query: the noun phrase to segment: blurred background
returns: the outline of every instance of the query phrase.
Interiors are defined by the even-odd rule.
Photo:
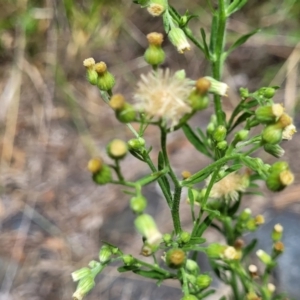
[[[155,18],[129,0],[38,0],[0,0],[0,132],[0,300],[35,300],[70,299],[75,287],[69,274],[97,257],[102,240],[121,246],[124,252],[138,255],[142,244],[132,225],[133,217],[128,207],[128,195],[124,195],[118,186],[95,186],[86,168],[87,162],[92,156],[101,155],[106,159],[105,146],[112,138],[130,139],[132,135],[124,125],[115,120],[114,114],[101,99],[97,89],[85,80],[84,58],[94,57],[96,61],[105,61],[117,80],[115,92],[123,93],[129,102],[140,74],[150,70],[142,58],[147,45],[146,34],[153,31],[162,32],[162,18]],[[241,35],[261,27],[261,32],[231,54],[225,66],[223,80],[230,86],[229,97],[224,99],[225,110],[229,113],[239,100],[238,88],[242,86],[253,90],[262,86],[277,85],[281,86],[276,95],[276,101],[285,105],[287,112],[294,117],[295,125],[299,125],[300,2],[295,0],[251,0],[242,10],[231,18],[228,25],[228,45]],[[299,299],[300,251],[295,239],[300,236],[300,165],[299,160],[300,140],[296,133],[293,140],[282,144],[286,151],[284,158],[291,164],[296,177],[295,184],[279,194],[266,193],[266,197],[249,197],[244,205],[250,207],[254,213],[264,213],[268,224],[258,233],[266,244],[261,247],[270,247],[268,241],[273,222],[282,222],[285,228],[287,252],[280,261],[277,280],[279,289],[287,291],[294,299]],[[131,274],[119,274],[114,266],[110,266],[86,299],[122,299],[181,299],[180,287],[171,281],[165,282],[158,290],[153,283]],[[183,135],[178,132],[170,134],[168,148],[175,170],[179,175],[185,168],[193,172],[210,163],[193,149]],[[196,47],[181,56],[165,38],[164,46],[167,56],[164,66],[176,70],[184,68],[188,76],[194,79],[211,73],[209,67]],[[205,1],[173,0],[172,4],[183,14],[187,8],[199,17],[190,23],[196,36],[200,35],[200,26],[209,31],[210,13]],[[149,202],[148,212],[154,215],[163,233],[172,229],[169,213],[155,185],[151,185],[144,190]],[[142,163],[128,156],[122,164],[125,176],[132,180],[150,172]],[[196,116],[191,123],[205,129],[212,110],[212,107]],[[153,145],[152,158],[156,160],[157,150],[156,129],[149,127],[146,137],[147,143]],[[182,200],[182,219],[185,230],[191,229],[189,209]],[[219,299],[227,290],[216,283],[217,295],[210,299]],[[275,160],[265,153],[260,151],[259,156],[271,163]],[[212,231],[207,237],[211,240],[218,239]]]

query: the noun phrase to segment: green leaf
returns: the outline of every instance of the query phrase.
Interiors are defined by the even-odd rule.
[[[245,112],[240,116],[239,117],[231,127],[229,131],[230,132],[237,126],[253,115],[255,113]]]
[[[129,150],[130,153],[135,157],[140,160],[144,162],[144,158],[140,155],[142,154],[140,154],[135,151]]]
[[[169,14],[165,13],[163,15],[163,26],[166,33],[168,34],[170,30]]]
[[[206,239],[201,237],[191,237],[190,242],[189,240],[189,244],[195,245],[196,244],[202,244],[206,242]]]
[[[182,182],[182,186],[187,186],[191,184],[195,184],[200,182],[206,179],[210,175],[212,171],[209,171],[203,174],[197,175],[197,173],[196,173],[189,178],[183,181]]]
[[[254,249],[256,246],[258,241],[257,239],[253,239],[250,244],[246,246],[243,250],[243,255],[242,260],[246,258]]]
[[[198,294],[199,299],[204,299],[210,295],[214,294],[216,291],[214,290],[209,290],[207,291],[206,291],[202,293],[199,295]]]
[[[157,180],[159,178],[163,176],[168,172],[168,168],[164,168],[164,169],[157,172],[155,172],[146,176],[142,178],[137,181],[136,182],[137,185],[139,185],[143,186],[148,184],[152,182]]]
[[[229,16],[242,8],[248,1],[249,0],[242,0],[238,1],[233,1],[231,5],[228,7],[227,12],[227,16]]]
[[[206,40],[206,34],[204,29],[202,27],[200,30],[203,42],[204,53],[207,59],[211,58],[210,57],[210,54],[208,46]]]
[[[122,266],[117,269],[119,273],[120,272],[121,273],[131,271],[138,270],[139,268],[133,265],[131,266],[124,266],[126,265]]]
[[[188,124],[184,124],[182,127],[184,133],[187,138],[196,149],[200,152],[208,156],[210,156],[209,152],[207,150],[205,145],[201,140],[194,132],[190,127]]]
[[[154,279],[161,280],[166,278],[166,275],[159,272],[155,270],[144,270],[136,269],[138,270],[133,270],[133,272],[142,276],[142,277]]]
[[[227,56],[233,51],[237,48],[243,44],[251,37],[255,34],[261,30],[259,29],[255,29],[257,30],[254,30],[249,33],[244,35],[237,39],[237,41],[227,50],[226,55]]]

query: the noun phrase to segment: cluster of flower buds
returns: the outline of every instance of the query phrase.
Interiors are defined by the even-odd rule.
[[[83,64],[86,68],[86,70],[87,80],[93,85],[97,85],[98,88],[103,91],[111,91],[115,84],[115,79],[113,75],[109,72],[108,72],[106,64],[103,62],[96,63],[94,59],[92,58],[88,58],[84,60]]]

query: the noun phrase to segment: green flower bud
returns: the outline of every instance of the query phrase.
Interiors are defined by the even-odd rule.
[[[186,269],[190,272],[198,272],[199,268],[198,264],[193,260],[189,259],[187,259],[186,262]]]
[[[166,233],[166,234],[163,235],[163,240],[166,244],[170,244],[172,242],[172,238],[171,234]]]
[[[249,92],[247,88],[240,88],[239,93],[240,91],[240,96],[245,99],[246,98],[250,97],[249,96]]]
[[[73,300],[82,300],[85,295],[95,286],[94,277],[92,276],[87,276],[85,277],[78,282],[77,288],[74,294],[73,295]]]
[[[274,163],[271,167],[269,171],[272,173],[279,173],[283,171],[289,170],[289,166],[287,162],[285,161],[278,161]]]
[[[185,52],[186,50],[190,50],[190,46],[184,32],[181,28],[176,27],[172,27],[168,34],[169,39],[172,44],[176,47],[178,52],[181,54]]]
[[[142,151],[140,150],[144,149],[145,145],[145,140],[141,137],[137,138],[135,138],[128,141],[128,146],[130,150],[138,151]]]
[[[227,247],[226,245],[222,245],[217,243],[213,243],[209,245],[208,246],[206,250],[207,256],[210,258],[220,258],[223,254],[225,250]]]
[[[100,250],[99,253],[99,259],[100,263],[104,263],[108,261],[112,255],[111,247],[108,245],[103,245]]]
[[[171,268],[172,268],[176,269],[181,267],[185,264],[186,260],[186,255],[184,251],[180,249],[170,249],[166,254],[166,264]]]
[[[105,63],[104,62],[100,62],[96,64],[95,64],[94,68],[98,75],[98,78],[97,85],[100,90],[107,91],[111,90],[114,87],[115,83],[115,79],[113,75],[107,71],[107,67]]]
[[[256,254],[261,261],[267,266],[272,266],[273,264],[273,262],[271,256],[264,251],[260,249],[260,250],[257,251]]]
[[[239,220],[244,221],[248,221],[250,218],[252,214],[252,213],[251,209],[247,208],[246,209],[245,208],[239,216]]]
[[[225,141],[218,142],[217,145],[216,145],[219,150],[226,150],[228,146],[228,145],[227,141],[223,140]]]
[[[88,263],[89,268],[93,269],[98,268],[101,266],[101,263],[97,261],[93,260]]]
[[[265,143],[272,144],[276,144],[280,143],[282,139],[282,134],[283,130],[277,123],[275,124],[269,125],[265,127],[262,133],[262,141]]]
[[[193,295],[186,295],[182,298],[180,299],[183,300],[198,300],[198,297],[197,297]]]
[[[78,281],[87,276],[90,276],[91,274],[91,270],[89,268],[85,267],[86,268],[82,268],[71,273],[72,278],[74,282]]]
[[[207,134],[212,136],[214,134],[216,127],[214,123],[212,122],[210,122],[207,127]]]
[[[217,127],[213,135],[213,137],[216,142],[220,142],[224,140],[226,137],[227,130],[226,130],[225,126],[221,125]]]
[[[133,265],[135,261],[135,260],[132,255],[123,255],[122,257],[124,265],[129,266]]]
[[[259,94],[265,97],[266,98],[271,99],[275,94],[276,90],[274,88],[270,87],[266,88],[262,88],[259,90]]]
[[[210,286],[211,282],[212,282],[212,278],[208,275],[206,274],[202,274],[198,276],[197,276],[196,280],[196,284],[199,288],[204,289]]]
[[[179,241],[183,243],[188,243],[190,240],[191,236],[192,235],[188,232],[182,231],[184,232],[181,232],[179,237]]]
[[[150,0],[147,9],[150,14],[155,17],[158,16],[159,16],[166,10],[167,6],[167,4],[165,0]]]
[[[191,106],[193,110],[202,110],[208,107],[209,101],[209,97],[206,95],[202,95],[197,92],[198,91],[194,91],[196,90],[192,91],[188,98],[190,105]]]
[[[103,165],[100,171],[94,174],[93,173],[93,178],[94,182],[100,185],[102,185],[106,184],[110,182],[112,178],[111,170],[107,165]]]
[[[144,55],[145,61],[149,64],[153,66],[156,66],[163,63],[165,59],[165,53],[161,47],[161,45],[163,41],[163,34],[154,32],[147,35],[148,43],[149,41],[149,46],[146,50]]]
[[[250,231],[255,231],[257,229],[257,225],[255,221],[255,219],[251,218],[253,219],[248,220],[246,224],[246,228]]]
[[[139,233],[140,233],[145,237],[148,244],[151,245],[158,245],[161,241],[162,239],[162,235],[157,228],[156,224],[154,220],[150,215],[146,214],[142,214],[137,217],[134,222],[135,226]]]
[[[86,72],[87,80],[93,85],[97,85],[98,75],[94,68],[95,64],[95,60],[92,58],[88,58],[83,61],[83,64],[86,68],[87,74]]]
[[[271,123],[277,121],[278,118],[281,117],[284,112],[284,107],[280,104],[271,104],[273,105],[269,105],[258,107],[255,112],[255,113],[257,120],[261,122],[262,123]]]
[[[282,237],[283,230],[283,226],[280,224],[276,224],[273,229],[272,234],[272,240],[275,242],[280,241]]]
[[[265,144],[264,146],[264,150],[268,153],[274,156],[275,157],[279,158],[283,156],[285,153],[284,149],[277,144],[274,145],[270,144]]]
[[[237,132],[234,137],[233,143],[236,144],[239,142],[246,140],[248,138],[249,132],[248,130],[241,130]]]
[[[120,122],[125,123],[129,123],[135,120],[136,112],[133,106],[128,103],[125,103],[123,108],[119,110],[116,110],[116,117]]]
[[[131,198],[130,203],[130,207],[133,212],[138,214],[143,212],[146,208],[147,206],[147,202],[146,198],[140,195],[140,196],[135,197]]]
[[[205,78],[210,81],[211,85],[209,89],[209,92],[217,95],[223,96],[227,96],[227,92],[229,87],[228,86],[227,84],[219,81],[211,77],[206,76]]]
[[[109,156],[113,159],[121,159],[125,157],[127,153],[127,144],[123,141],[119,139],[113,139],[107,146],[107,152]]]
[[[273,250],[276,256],[277,256],[283,253],[285,248],[284,244],[280,241],[276,241],[273,246]]]

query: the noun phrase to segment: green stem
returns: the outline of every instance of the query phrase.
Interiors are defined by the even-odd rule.
[[[181,225],[179,212],[179,208],[181,196],[182,188],[180,183],[170,164],[167,152],[167,145],[166,147],[167,139],[167,131],[164,127],[160,126],[161,134],[161,146],[164,159],[164,161],[167,167],[169,167],[169,174],[174,184],[175,189],[173,197],[173,201],[171,211],[174,226],[175,232],[178,235],[181,231]]]
[[[212,68],[213,76],[216,80],[220,80],[222,75],[222,70],[224,62],[224,54],[223,56],[224,48],[226,24],[227,20],[225,0],[219,0],[218,17],[218,23],[217,21],[218,28],[216,33],[215,42],[215,50],[212,54],[213,59],[212,64]],[[224,114],[222,109],[221,98],[219,95],[215,95],[214,98],[215,113],[217,118],[218,125],[224,125],[225,121],[224,118]]]

